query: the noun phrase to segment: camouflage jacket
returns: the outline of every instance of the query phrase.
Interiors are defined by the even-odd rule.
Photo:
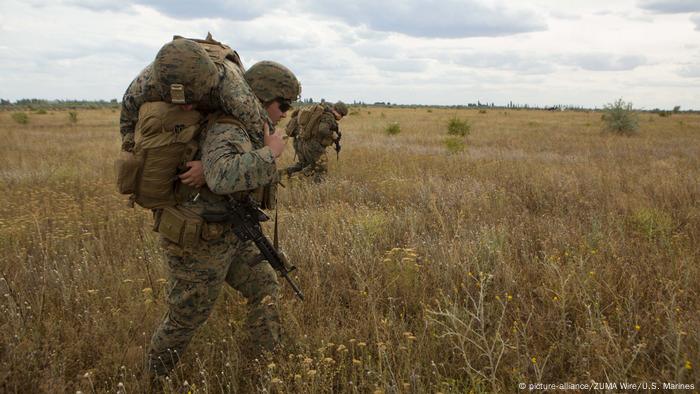
[[[274,156],[271,150],[264,145],[262,132],[248,132],[238,124],[226,122],[214,122],[207,127],[200,137],[200,158],[203,164],[206,186],[204,191],[200,190],[200,195],[194,202],[190,195],[182,205],[200,212],[204,211],[213,212],[226,212],[229,196],[243,202],[250,194],[256,203],[261,204],[263,188],[267,187],[269,198],[274,198],[274,186],[279,179]]]
[[[246,130],[255,130],[261,132],[263,128],[263,122],[267,121],[272,126],[262,105],[254,94],[244,78],[243,70],[229,60],[218,66],[220,74],[219,78],[220,82],[210,94],[196,105],[199,112],[208,113],[219,110],[223,113],[234,117],[244,124]],[[122,141],[122,150],[127,151],[133,150],[135,129],[141,105],[146,102],[162,100],[152,76],[152,64],[144,69],[131,83],[124,94],[122,101],[120,119],[120,130]]]

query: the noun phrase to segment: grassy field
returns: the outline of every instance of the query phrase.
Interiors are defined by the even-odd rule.
[[[338,162],[329,148],[330,174],[323,185],[291,179],[279,193],[282,246],[299,269],[296,278],[308,298],[300,303],[285,283],[283,306],[287,347],[269,360],[243,364],[245,302],[235,291],[225,289],[209,321],[199,331],[171,382],[178,393],[187,385],[195,392],[426,393],[517,392],[519,383],[566,383],[623,382],[692,383],[700,391],[700,116],[678,114],[668,117],[642,114],[640,134],[630,137],[603,134],[600,113],[539,111],[355,108],[341,123],[344,145]],[[29,113],[26,125],[17,123],[9,112],[0,112],[0,270],[0,392],[143,392],[144,359],[150,336],[164,313],[167,274],[148,211],[126,207],[126,197],[116,193],[112,163],[119,149],[118,111],[81,109],[72,123],[67,112]],[[465,138],[447,136],[448,120],[455,116],[470,123],[472,132]],[[383,130],[397,121],[401,132],[390,136]],[[291,164],[293,153],[290,143],[281,163]]]

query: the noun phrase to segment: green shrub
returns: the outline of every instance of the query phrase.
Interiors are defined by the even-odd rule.
[[[448,121],[448,134],[458,136],[464,137],[470,134],[471,126],[468,120],[461,120],[456,117],[454,117]]]
[[[634,112],[632,108],[632,103],[625,103],[621,98],[616,101],[605,105],[603,111],[602,119],[604,122],[605,131],[621,134],[631,134],[637,132],[639,127],[639,119],[637,113]]]
[[[458,153],[464,151],[465,147],[465,142],[463,138],[455,137],[449,137],[444,140],[444,144],[449,154],[453,154]]]
[[[664,211],[652,208],[641,208],[632,213],[630,220],[634,230],[639,234],[650,240],[655,239],[663,239],[668,237],[673,232],[674,224],[672,217]]]
[[[432,109],[428,109],[427,111],[428,113],[432,113],[433,112]]]
[[[24,112],[16,112],[11,115],[12,119],[19,124],[27,124],[29,121],[29,116]]]
[[[47,114],[47,111],[46,110],[42,108],[43,109],[37,109],[35,113],[39,115],[43,115]]]
[[[389,135],[395,135],[400,133],[401,131],[400,125],[396,122],[392,122],[385,127],[385,133]]]
[[[69,111],[68,114],[69,122],[74,124],[78,122],[78,113],[75,111]]]

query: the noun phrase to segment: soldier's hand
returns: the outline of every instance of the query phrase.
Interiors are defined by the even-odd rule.
[[[200,187],[204,185],[205,181],[202,162],[200,161],[190,161],[185,164],[189,169],[185,172],[179,175],[180,180],[186,185],[194,187]]]
[[[284,141],[282,137],[283,133],[279,132],[275,132],[274,134],[270,134],[269,126],[266,122],[264,125],[264,145],[270,148],[275,158],[279,157],[282,153],[284,151],[285,145]]]

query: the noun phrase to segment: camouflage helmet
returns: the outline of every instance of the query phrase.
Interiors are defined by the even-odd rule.
[[[176,104],[192,104],[198,102],[217,85],[219,73],[217,67],[203,47],[193,41],[182,38],[177,38],[161,47],[153,63],[153,76],[163,100]]]
[[[261,61],[250,67],[245,73],[245,79],[257,97],[264,103],[268,103],[278,98],[282,98],[291,101],[297,100],[301,92],[301,86],[295,75],[286,67],[278,63],[271,61]]]
[[[333,107],[342,117],[347,116],[348,112],[348,108],[346,104],[341,101],[337,101],[333,106]]]

